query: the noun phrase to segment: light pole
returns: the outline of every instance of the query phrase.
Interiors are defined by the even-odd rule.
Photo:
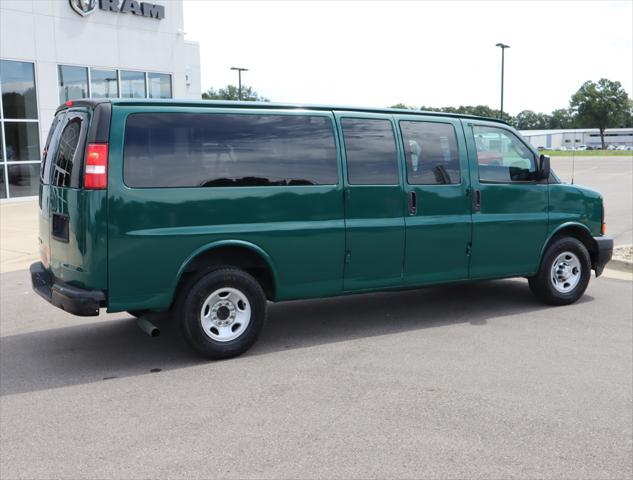
[[[506,48],[510,48],[510,46],[502,43],[498,43],[497,42],[496,47],[500,47],[502,51],[501,74],[501,91],[500,118],[503,119],[504,87],[504,53]]]
[[[247,68],[237,67],[232,67],[229,69],[238,71],[238,100],[242,100],[242,94],[241,96],[242,91],[241,76],[242,71],[248,71],[248,69]]]

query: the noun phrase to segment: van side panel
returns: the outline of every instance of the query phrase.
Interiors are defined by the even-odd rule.
[[[585,187],[579,188],[573,185],[565,184],[550,184],[549,188],[550,202],[550,207],[548,231],[548,237],[563,224],[572,223],[581,224],[586,226],[593,236],[601,236],[602,210],[602,206],[601,195],[597,192],[589,189]]]
[[[125,125],[127,114],[143,112],[202,113],[200,108],[125,107],[114,105],[113,109],[108,171],[109,239],[109,274],[108,311],[148,309],[160,310],[170,307],[179,274],[194,252],[202,250],[216,242],[229,241],[246,242],[265,252],[272,261],[273,274],[278,280],[276,287],[276,300],[283,300],[334,295],[342,292],[343,262],[345,235],[342,182],[339,177],[338,185],[302,185],[292,186],[132,188],[126,186],[123,179],[123,158]],[[340,149],[335,135],[338,167],[340,178]],[[227,110],[215,108],[212,113],[232,113]],[[332,116],[317,111],[317,115]]]

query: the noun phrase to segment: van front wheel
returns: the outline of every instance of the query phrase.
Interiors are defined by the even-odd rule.
[[[256,341],[262,329],[266,315],[266,297],[259,283],[250,274],[235,268],[224,268],[208,272],[199,278],[183,296],[179,310],[182,331],[187,342],[200,354],[211,359],[221,359],[237,356],[249,349]]]
[[[591,274],[591,262],[589,254],[585,246],[577,239],[570,237],[563,237],[551,244],[544,254],[539,272],[535,276],[528,279],[530,288],[536,297],[544,303],[552,305],[567,305],[575,302],[583,295],[588,285]]]

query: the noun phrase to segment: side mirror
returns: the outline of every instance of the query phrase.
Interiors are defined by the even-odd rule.
[[[546,155],[542,154],[539,156],[538,175],[540,179],[545,179],[549,178],[550,174],[550,157]]]

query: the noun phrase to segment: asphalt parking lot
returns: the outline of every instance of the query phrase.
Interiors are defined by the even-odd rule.
[[[632,471],[632,282],[601,278],[592,282],[583,300],[569,307],[547,308],[533,300],[524,280],[508,280],[413,291],[273,305],[265,332],[257,345],[244,357],[222,362],[203,362],[191,354],[169,321],[162,321],[163,335],[153,339],[143,334],[125,314],[81,320],[48,306],[31,292],[26,272],[14,272],[2,277],[2,334],[0,346],[2,478],[590,478],[630,478]]]
[[[598,190],[604,195],[606,217],[608,234],[614,238],[617,245],[633,244],[633,156],[611,157],[579,157],[575,159],[575,169],[571,157],[551,157],[551,166],[564,182],[572,182],[572,171],[574,171],[574,184],[589,186]]]
[[[168,318],[160,319],[161,337],[148,338],[125,313],[90,318],[78,318],[51,307],[33,293],[25,270],[0,275],[0,479],[101,478],[546,478],[623,479],[633,476],[633,282],[602,277],[593,279],[583,300],[572,306],[553,308],[536,303],[524,280],[505,280],[418,290],[271,305],[268,323],[258,344],[242,358],[206,363],[191,353]],[[600,189],[605,194],[609,230],[619,244],[632,243],[631,159],[576,159],[576,182]],[[571,171],[568,159],[553,158],[553,166],[565,181]]]

